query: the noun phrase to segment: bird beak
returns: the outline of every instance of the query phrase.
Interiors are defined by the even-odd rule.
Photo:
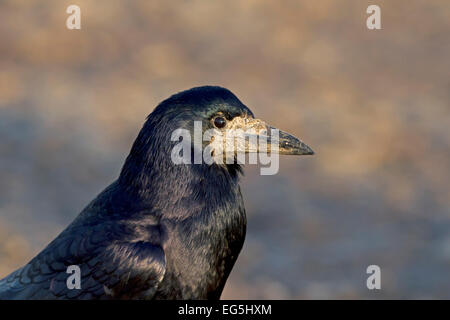
[[[269,125],[264,122],[263,120],[244,117],[235,117],[228,125],[228,129],[237,130],[241,130],[245,133],[244,140],[239,143],[242,146],[240,150],[244,149],[246,153],[262,153],[260,152],[274,153],[282,155],[313,155],[314,151],[306,144],[294,136]]]
[[[283,155],[313,155],[314,151],[305,143],[294,136],[290,134],[273,127],[269,127],[271,133],[273,129],[278,131],[278,138],[272,139],[267,141],[274,141],[268,144],[276,143],[278,146],[278,154]],[[274,149],[271,144],[268,148]]]

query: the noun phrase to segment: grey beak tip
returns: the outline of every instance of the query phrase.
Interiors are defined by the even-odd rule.
[[[301,153],[304,155],[314,155],[315,153],[309,146],[303,143],[302,144],[302,148],[301,148],[303,152]]]

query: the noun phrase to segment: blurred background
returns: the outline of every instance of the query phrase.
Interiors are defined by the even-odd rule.
[[[90,200],[117,177],[132,144],[146,117],[160,101],[178,91],[205,84],[228,87],[259,117],[301,138],[317,152],[313,157],[282,157],[278,175],[261,177],[258,166],[247,165],[241,185],[247,207],[248,227],[246,243],[222,296],[227,299],[450,298],[450,1],[322,0],[269,1],[259,0],[209,1],[205,0],[177,1],[56,1],[2,0],[0,9],[0,278],[26,263],[68,225]],[[371,3],[381,6],[382,31],[366,29],[366,9]],[[65,9],[73,3],[81,7],[81,30],[67,30]],[[373,263],[381,267],[381,290],[368,291],[366,268]]]

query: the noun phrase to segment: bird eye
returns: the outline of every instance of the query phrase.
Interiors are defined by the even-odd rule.
[[[226,119],[223,117],[216,117],[214,120],[214,125],[218,128],[223,128],[226,124]]]

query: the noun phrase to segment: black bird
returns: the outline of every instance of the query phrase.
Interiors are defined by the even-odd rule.
[[[171,155],[174,145],[180,141],[172,141],[172,132],[178,128],[183,128],[194,134],[193,121],[201,121],[203,133],[210,128],[219,132],[229,128],[258,129],[256,134],[263,135],[259,129],[270,129],[265,123],[254,118],[252,113],[235,95],[225,88],[210,86],[204,86],[181,92],[160,103],[148,117],[132,147],[118,179],[97,196],[62,233],[26,265],[0,281],[0,299],[219,299],[227,279],[243,245],[246,231],[246,216],[243,200],[238,182],[242,167],[237,163],[223,164],[218,161],[211,164],[174,164]],[[279,154],[313,154],[312,150],[298,139],[281,131],[277,141]],[[69,289],[67,268],[72,265],[80,267],[81,289]],[[246,142],[245,152],[254,152]],[[190,144],[194,152],[195,145]]]

